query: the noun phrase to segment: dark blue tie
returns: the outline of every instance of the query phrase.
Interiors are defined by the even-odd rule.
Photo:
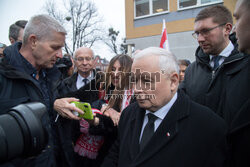
[[[88,84],[89,80],[85,78],[82,80],[84,82],[84,86]]]
[[[145,127],[143,131],[143,132],[140,144],[140,150],[142,150],[147,144],[153,135],[154,133],[154,123],[157,118],[158,117],[153,114],[149,113],[147,114],[148,118],[148,122]]]
[[[219,61],[221,57],[222,56],[214,56],[212,59],[212,60],[214,63],[213,71],[214,70],[216,70],[217,69],[219,65]]]

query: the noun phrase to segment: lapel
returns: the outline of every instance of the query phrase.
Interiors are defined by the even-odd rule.
[[[171,141],[175,138],[178,133],[179,127],[178,129],[179,122],[189,115],[189,101],[185,95],[181,92],[179,90],[178,95],[178,97],[176,101],[173,105],[168,113],[162,121],[160,125],[154,134],[152,138],[142,151],[138,154],[134,160],[135,164],[136,163],[135,167],[136,166],[152,156],[157,154],[158,151],[167,145]]]
[[[129,150],[131,158],[131,159],[135,159],[133,158],[136,157],[139,152],[139,139],[143,122],[145,113],[145,110],[140,108],[137,102],[135,112],[134,116],[131,120],[130,127],[129,131],[132,132],[130,136],[130,142],[128,143],[131,143],[130,146]]]

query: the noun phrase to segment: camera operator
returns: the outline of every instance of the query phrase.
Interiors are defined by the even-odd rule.
[[[57,128],[54,121],[55,117],[53,109],[53,102],[56,95],[56,91],[55,86],[60,75],[60,73],[55,66],[57,58],[62,58],[62,51],[61,49],[64,45],[66,30],[54,19],[47,15],[36,15],[31,18],[27,24],[24,30],[23,43],[18,42],[8,47],[4,50],[4,57],[0,65],[0,115],[7,113],[9,109],[19,104],[29,102],[42,102],[47,108],[46,114],[42,118],[42,124],[48,135],[48,145],[37,155],[27,158],[15,158],[2,166],[16,166],[21,167],[23,166],[28,167],[43,166],[41,167],[61,166],[61,160],[59,147],[60,143],[57,136]],[[75,111],[79,111],[77,107]]]
[[[71,56],[69,54],[65,54],[62,58],[57,59],[56,65],[57,67],[60,71],[62,75],[61,78],[61,80],[63,80],[68,77],[70,77],[73,73],[74,68]]]

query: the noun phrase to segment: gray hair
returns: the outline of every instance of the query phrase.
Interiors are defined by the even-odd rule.
[[[92,56],[94,59],[94,52],[91,48],[83,47],[79,47],[81,48],[76,49],[73,54],[73,59],[77,58],[76,57],[76,52],[77,52],[82,49],[88,49],[92,52]]]
[[[147,56],[159,56],[159,64],[160,70],[164,70],[167,74],[172,74],[170,73],[177,72],[179,75],[179,69],[178,62],[175,56],[170,52],[164,49],[156,47],[151,47],[144,49],[137,53],[134,59],[134,61],[138,59],[143,58]]]
[[[25,27],[24,31],[23,44],[26,44],[28,41],[28,39],[31,34],[35,34],[38,40],[44,40],[49,38],[50,36],[51,38],[52,33],[57,32],[58,32],[62,33],[66,35],[67,34],[66,31],[62,25],[61,25],[54,19],[48,15],[44,15],[44,14],[42,15],[38,15],[34,16],[30,19]]]

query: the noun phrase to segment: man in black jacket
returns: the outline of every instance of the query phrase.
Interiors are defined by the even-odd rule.
[[[122,113],[118,128],[118,137],[105,160],[102,167],[150,167],[154,166],[161,167],[169,166],[174,167],[180,167],[184,166],[191,167],[222,167],[225,160],[225,142],[226,126],[225,122],[208,108],[200,105],[192,101],[181,91],[177,91],[179,83],[178,70],[178,66],[176,58],[169,52],[163,49],[151,47],[141,51],[135,57],[132,67],[132,73],[134,85],[134,91],[137,101],[126,108]]]
[[[231,146],[231,155],[229,164],[233,167],[250,167],[249,153],[250,155],[250,111],[250,91],[249,87],[250,83],[250,66],[249,61],[243,64],[239,64],[238,68],[230,72],[228,76],[229,76],[228,85],[226,86],[228,94],[225,105],[229,111],[233,109],[237,111],[233,116],[232,114],[232,120],[230,125],[229,138],[229,142]],[[249,33],[250,25],[250,0],[238,0],[235,7],[234,15],[237,21],[236,26],[236,35],[238,39],[239,46],[239,50],[249,55],[245,56],[249,59],[250,49],[250,31]],[[235,106],[235,100],[239,104]]]
[[[94,59],[94,55],[93,51],[89,48],[83,47],[79,47],[74,53],[73,55],[74,63],[75,68],[76,66],[77,72],[72,75],[72,76],[67,78],[63,80],[63,87],[61,88],[62,90],[61,96],[62,96],[70,92],[71,92],[75,91],[84,86],[88,84],[91,80],[95,79],[96,72],[93,69]]]
[[[47,15],[38,15],[31,18],[25,28],[24,32],[23,43],[18,42],[8,47],[4,50],[4,58],[0,65],[0,114],[5,114],[8,110],[10,108],[22,103],[31,102],[43,102],[47,108],[47,113],[42,118],[42,123],[48,135],[48,144],[40,154],[32,157],[24,158],[17,158],[3,165],[8,166],[19,166],[17,167],[26,166],[24,167],[31,166],[31,167],[40,166],[48,167],[60,165],[61,160],[58,155],[60,151],[58,148],[59,142],[57,139],[57,129],[54,123],[55,116],[53,110],[53,104],[55,96],[55,92],[56,80],[59,79],[59,72],[54,65],[57,58],[61,57],[61,49],[64,45],[66,30],[54,19]]]
[[[211,6],[200,11],[195,20],[194,31],[193,36],[197,39],[199,46],[196,52],[196,61],[189,66],[186,71],[185,76],[184,82],[180,86],[186,93],[191,99],[199,103],[208,107],[225,119],[229,125],[232,120],[232,112],[236,112],[232,107],[230,112],[225,109],[225,97],[228,96],[228,92],[225,91],[225,86],[228,82],[228,74],[238,69],[242,65],[247,62],[247,57],[243,54],[238,52],[237,47],[237,43],[233,40],[231,41],[229,37],[232,27],[232,16],[230,11],[224,6],[219,5],[217,6]],[[234,104],[233,107],[236,108],[241,104],[234,100],[229,102],[230,103]]]

